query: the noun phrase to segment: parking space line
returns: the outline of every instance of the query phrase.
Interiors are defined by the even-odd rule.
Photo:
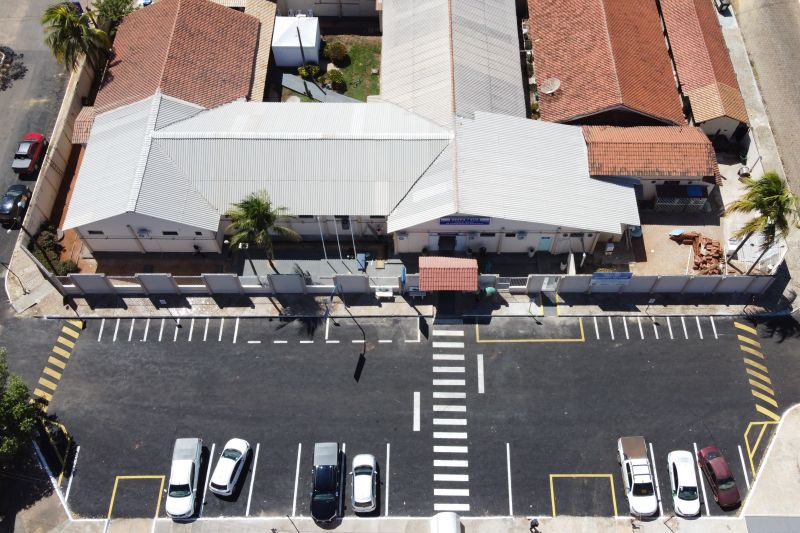
[[[469,482],[469,474],[436,474],[436,472],[433,476],[433,481],[458,482]]]
[[[415,391],[413,395],[413,416],[412,429],[416,432],[420,431],[420,392]]]
[[[597,340],[601,339],[600,338],[598,323],[596,315],[595,317],[593,317],[594,326]]]
[[[433,366],[433,373],[465,373],[465,367],[443,366]]]
[[[671,324],[671,321],[669,315],[667,318],[668,332],[669,330],[670,339],[672,340],[674,339],[673,332]]]
[[[461,426],[467,426],[467,420],[462,418],[458,419],[440,418],[433,418],[433,425],[438,425]]]
[[[140,341],[145,342],[147,341],[148,331],[149,333],[150,318],[147,318],[146,320],[146,324],[145,329],[142,340]]]
[[[100,342],[102,337],[103,332],[105,323],[105,318],[102,318],[100,326],[97,341]]]
[[[467,439],[467,432],[433,432],[433,439],[453,439],[462,440]]]
[[[434,503],[434,511],[441,512],[470,512],[470,504],[450,504]]]
[[[477,354],[477,366],[478,388],[478,394],[484,394],[485,387],[484,382],[484,363],[483,354]]]
[[[119,326],[120,323],[120,319],[118,318],[117,317],[115,327],[112,339],[112,342],[116,342]]]
[[[249,516],[254,480],[256,473],[258,459],[260,448],[260,443],[257,443],[253,461],[253,465],[251,473],[251,477],[248,495],[247,501],[246,512],[245,516]]]
[[[218,336],[218,342],[221,342],[222,340],[223,333],[224,327],[225,318],[223,316],[220,321],[220,326]]]
[[[162,340],[163,332],[165,323],[165,319],[163,318],[162,317],[160,327],[159,329],[158,342],[161,342]]]
[[[775,394],[774,390],[772,388],[768,387],[760,382],[753,379],[748,379],[749,384],[766,392],[769,394],[774,396]]]
[[[642,324],[641,319],[641,317],[637,317],[637,321],[641,339],[644,340],[644,336]]]
[[[703,332],[701,326],[699,315],[696,315],[695,317],[698,331],[700,339],[703,340],[704,338]]]
[[[439,488],[434,488],[434,496],[452,496],[469,497],[469,489],[461,489]]]
[[[688,340],[688,334],[687,327],[685,321],[684,316],[680,316],[684,334],[685,335],[685,339]]]
[[[296,470],[294,490],[293,504],[292,511],[292,517],[296,516],[297,490],[298,492],[299,475],[300,463],[301,457],[302,443],[298,443],[298,449],[296,466]]]
[[[433,354],[433,360],[444,361],[464,361],[464,354]]]
[[[437,467],[462,468],[468,468],[468,460],[453,460],[435,459],[432,466]]]
[[[614,332],[613,328],[612,319],[610,315],[608,318],[608,322],[611,338],[613,340],[615,340]]]
[[[432,406],[432,410],[436,412],[466,412],[466,405],[438,405],[436,404]]]
[[[747,470],[741,445],[737,445],[743,470],[744,475],[747,488],[750,489],[750,482],[749,477],[747,473]]]
[[[697,468],[698,480],[702,490],[704,506],[706,512],[706,516],[710,516],[710,511],[708,505],[707,497],[703,475],[700,466],[698,461],[697,463],[698,449],[696,443],[693,443],[694,453],[694,460]]]
[[[390,443],[387,442],[386,447],[386,463],[385,482],[385,486],[384,505],[385,511],[384,516],[389,516],[389,496],[390,474]]]
[[[239,322],[240,320],[238,316],[236,319],[233,340],[232,342],[235,343],[237,342],[238,332],[239,326]]]
[[[135,322],[135,318],[134,317],[131,321],[128,338],[128,342],[132,341],[132,337],[134,329]]]
[[[466,381],[462,379],[433,379],[433,386],[464,386]]]
[[[623,315],[622,319],[625,335],[626,339],[629,339],[629,333],[627,323],[627,317],[624,317]]]
[[[434,399],[462,399],[466,398],[466,392],[441,392],[435,391],[432,393]]]
[[[452,446],[440,445],[438,446],[433,446],[433,453],[468,453],[468,446]]]
[[[507,468],[508,491],[509,507],[509,516],[513,518],[513,502],[512,491],[511,472],[510,449],[510,443],[506,442]]]
[[[716,339],[718,339],[718,335],[715,323],[714,318],[713,316],[710,316],[710,320],[715,340]]]
[[[215,448],[215,443],[212,443],[212,445],[209,456],[209,460],[207,470],[204,486],[203,496],[198,514],[198,518],[202,518],[203,511],[206,504],[206,501],[208,486],[210,482],[212,464],[213,464]]]
[[[656,465],[652,443],[648,443],[649,445],[651,459],[652,469],[654,477],[659,509],[659,516],[663,516],[664,512],[663,511],[662,497],[661,496]]]
[[[209,326],[210,318],[206,318],[204,332],[203,337],[203,341],[204,343],[207,339],[208,330]]]
[[[758,333],[756,329],[747,325],[744,324],[737,321],[734,321],[734,325],[736,329],[737,328],[747,332],[755,336],[758,336]]]
[[[192,340],[194,327],[195,319],[193,318],[191,318],[189,333],[188,338],[188,342],[191,342]]]

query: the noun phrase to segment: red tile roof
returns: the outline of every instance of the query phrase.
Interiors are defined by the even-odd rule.
[[[687,176],[712,177],[716,180],[719,174],[715,153],[712,144],[703,131],[695,127],[646,126],[629,128],[602,126],[583,126],[583,132],[587,144],[590,176]]]
[[[127,16],[120,25],[113,46],[113,55],[95,103],[98,113],[136,102],[153,95],[159,87],[162,93],[209,108],[248,96],[252,79],[259,29],[258,19],[207,0],[160,0]]]
[[[419,258],[419,290],[424,291],[478,291],[478,268],[476,259],[424,256]]]
[[[698,123],[725,116],[729,117],[744,123],[748,122],[747,113],[728,51],[712,2],[707,0],[661,0],[662,11],[682,91],[690,102],[694,119]]]
[[[554,77],[561,81],[560,89],[553,95],[541,95],[540,112],[544,120],[563,122],[621,107],[670,123],[686,124],[664,38],[655,0],[528,0],[532,43],[537,82]]]

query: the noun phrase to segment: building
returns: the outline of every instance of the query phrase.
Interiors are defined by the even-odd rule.
[[[620,0],[528,0],[530,32],[536,81],[539,87],[540,111],[542,120],[575,124],[631,126],[638,125],[681,125],[686,123],[662,30],[661,22],[655,0],[624,1]]]
[[[724,38],[718,23],[716,12],[711,2],[703,0],[660,0],[661,7],[671,53],[688,117],[709,136],[739,137],[747,131],[748,116]]]

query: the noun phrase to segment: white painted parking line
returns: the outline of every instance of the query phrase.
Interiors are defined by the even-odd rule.
[[[366,342],[362,339],[355,339],[350,342],[355,343],[362,344]]]
[[[433,477],[433,481],[456,482],[469,482],[469,475],[465,474],[437,474],[435,473]]]
[[[163,332],[165,323],[165,319],[163,318],[162,317],[160,325],[158,338],[158,342],[161,342],[162,340]]]
[[[433,366],[433,373],[465,373],[465,367],[438,366]]]
[[[420,392],[415,391],[413,395],[413,431],[417,432],[420,431]]]
[[[112,339],[112,342],[116,342],[120,323],[120,319],[118,318],[116,321],[116,322]]]
[[[464,361],[464,354],[433,354],[433,360],[442,361]]]
[[[644,336],[642,324],[641,319],[641,317],[637,317],[637,321],[641,339],[644,340]]]
[[[511,472],[510,449],[510,443],[506,443],[507,461],[507,471],[508,487],[509,509],[509,516],[513,518],[513,502],[512,491]]]
[[[624,329],[625,337],[627,339],[629,339],[629,332],[627,324],[627,317],[622,317],[622,321]]]
[[[247,343],[250,344],[259,344],[263,341],[259,340],[248,340]]]
[[[146,342],[147,341],[148,331],[149,333],[150,318],[147,318],[146,320],[146,324],[143,336],[141,340],[142,342]]]
[[[703,340],[704,338],[703,333],[700,322],[699,316],[696,316],[696,322],[699,335],[700,339]]]
[[[465,386],[465,380],[453,379],[433,379],[433,386]]]
[[[386,465],[384,477],[385,477],[385,487],[384,504],[385,512],[384,516],[389,516],[389,501],[390,467],[390,443],[387,442],[386,447]]]
[[[434,488],[434,496],[452,496],[469,497],[469,489],[460,489],[438,488]]]
[[[105,319],[104,317],[101,321],[101,323],[98,335],[97,341],[100,342],[102,337],[103,332],[105,323]]]
[[[462,418],[460,419],[438,418],[433,418],[433,425],[438,425],[461,426],[467,426],[467,420]]]
[[[433,432],[433,439],[455,439],[462,440],[467,439],[467,432]]]
[[[464,337],[464,330],[433,330],[433,336],[449,336]]]
[[[440,446],[433,446],[433,453],[468,453],[468,446],[448,446],[442,445]]]
[[[204,331],[203,336],[203,342],[205,342],[207,341],[208,329],[209,328],[210,318],[206,318]]]
[[[469,504],[461,504],[449,503],[445,504],[441,503],[434,503],[434,511],[441,512],[467,512],[471,509]]]
[[[718,335],[717,330],[715,324],[714,317],[712,316],[711,315],[710,320],[711,324],[713,333],[715,339],[718,339]]]
[[[596,315],[595,317],[593,317],[594,326],[597,340],[601,339],[600,338],[599,329],[598,323]]]
[[[133,332],[134,330],[135,318],[133,319],[131,319],[131,324],[130,326],[128,338],[128,342],[130,342],[132,339]]]
[[[702,472],[698,462],[697,463],[698,449],[696,443],[693,443],[695,463],[697,467],[698,481],[701,487],[703,496],[703,500],[706,513],[706,517],[710,515],[707,498],[704,480]]]
[[[338,340],[327,340],[326,343],[329,344],[337,344],[341,342]]]
[[[433,349],[440,348],[464,348],[464,342],[435,342],[435,340],[432,344]]]
[[[484,363],[483,354],[477,354],[477,365],[478,387],[478,394],[484,394],[485,389],[484,378]]]
[[[286,340],[274,340],[273,343],[276,344],[286,344],[289,342]]]
[[[180,327],[180,319],[176,319],[174,333],[173,338],[173,342],[176,342],[178,334]]]
[[[608,322],[611,338],[613,340],[615,339],[614,334],[613,326],[612,321],[612,319],[609,315],[608,320]]]
[[[64,502],[66,503],[69,497],[72,483],[76,470],[77,461],[80,450],[80,446],[77,446],[75,452],[75,453],[69,478],[64,496]]]
[[[745,462],[743,453],[741,445],[738,445],[738,449],[745,479],[746,485],[749,491],[750,487],[750,481],[747,472],[747,468]]]
[[[466,412],[466,405],[433,405],[433,412]]]
[[[685,321],[685,319],[682,315],[681,317],[681,321],[685,338],[686,339],[688,340],[688,334],[687,327]]]
[[[391,343],[394,341],[391,339],[380,339],[378,342],[383,344],[387,343]]]
[[[233,343],[236,343],[237,341],[239,327],[239,323],[240,319],[237,317],[236,319],[234,333],[233,339]]]
[[[659,335],[657,327],[657,322],[656,324],[655,318],[651,317],[654,333],[656,340],[659,340]]]
[[[218,336],[218,342],[221,342],[222,340],[224,325],[225,319],[223,318],[220,319],[220,324]]]
[[[293,504],[292,511],[292,517],[296,516],[297,490],[298,492],[299,475],[300,463],[301,457],[302,443],[298,443],[298,449],[296,466],[296,470],[294,490]]]
[[[188,338],[188,342],[191,342],[192,340],[193,333],[195,320],[196,319],[192,318],[190,324],[190,328]]]
[[[255,478],[258,459],[260,448],[260,443],[257,443],[256,449],[254,454],[252,471],[251,472],[250,483],[247,501],[246,512],[245,516],[249,516],[252,495],[253,489],[254,478]]]
[[[650,451],[651,461],[652,468],[656,490],[657,498],[659,509],[659,516],[663,516],[663,507],[659,484],[657,471],[653,448],[652,443],[648,443]]]
[[[436,459],[432,462],[434,467],[462,468],[468,468],[468,460],[444,460]]]
[[[436,391],[432,393],[434,399],[462,399],[466,398],[466,392],[440,392]]]
[[[668,315],[667,320],[668,329],[671,341],[673,338],[674,340],[673,331],[672,329],[670,317]]]
[[[210,480],[211,471],[214,457],[215,443],[213,443],[210,451],[208,464],[203,493],[203,497],[201,501],[201,506],[197,517],[202,517],[203,512],[206,504],[206,500],[208,487]]]

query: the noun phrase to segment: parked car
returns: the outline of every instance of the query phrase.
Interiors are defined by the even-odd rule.
[[[741,498],[733,476],[727,462],[718,447],[714,446],[708,446],[699,450],[697,458],[702,471],[711,487],[715,501],[723,508],[728,509],[738,507],[741,502]]]
[[[671,490],[676,514],[683,516],[697,516],[700,511],[700,505],[697,481],[695,473],[695,461],[691,452],[683,450],[677,450],[669,453],[667,457]]]
[[[0,199],[0,223],[5,227],[10,227],[19,222],[23,219],[31,197],[31,191],[23,184],[13,184]]]
[[[343,457],[338,443],[333,442],[315,443],[314,447],[312,480],[313,484],[311,498],[310,510],[313,519],[318,522],[331,522],[339,516],[342,493],[342,467]]]
[[[167,514],[173,518],[188,518],[194,515],[202,451],[202,440],[198,438],[178,438],[175,442],[165,507]]]
[[[30,174],[38,170],[45,153],[47,143],[44,137],[41,133],[33,132],[29,132],[22,140],[17,147],[12,164],[13,171],[18,174]]]
[[[220,496],[229,496],[233,493],[241,474],[248,455],[250,451],[250,446],[248,442],[242,439],[235,438],[228,441],[225,445],[222,451],[215,467],[210,481],[209,488],[212,492]]]
[[[370,454],[361,454],[355,456],[352,461],[352,507],[354,512],[361,513],[367,513],[375,511],[377,507],[377,463],[375,457]]]

